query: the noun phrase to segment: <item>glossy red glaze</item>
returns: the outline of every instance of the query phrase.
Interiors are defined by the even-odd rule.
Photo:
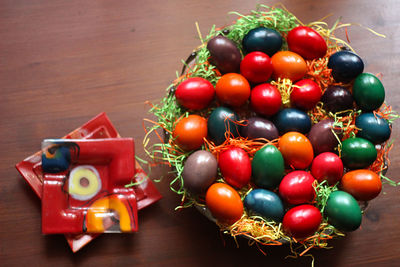
[[[314,59],[323,57],[327,51],[327,46],[326,42],[321,35],[310,27],[302,26],[298,26],[291,30],[288,34],[287,39],[288,45],[290,50],[300,55],[306,59]]]
[[[253,83],[260,83],[268,81],[271,76],[273,70],[272,63],[270,57],[266,54],[262,52],[251,52],[245,56],[241,62],[240,67],[240,71],[243,76],[249,81]]]
[[[223,152],[219,155],[218,164],[224,179],[227,183],[235,187],[240,188],[249,183],[251,176],[251,163],[248,155],[243,149],[234,147]]]
[[[206,108],[210,103],[214,97],[215,93],[214,86],[207,80],[203,78],[198,77],[194,77],[186,80],[179,84],[175,92],[176,98],[179,104],[188,109],[194,110],[198,110]]]
[[[318,182],[320,183],[325,180],[327,181],[329,185],[333,185],[340,181],[343,175],[343,164],[341,159],[335,154],[331,152],[324,152],[315,157],[312,163],[311,169],[311,173]]]
[[[295,105],[296,107],[307,110],[314,108],[318,101],[320,101],[322,93],[321,89],[318,85],[317,83],[310,79],[304,79],[295,83],[295,87],[294,85],[290,97],[291,103]]]
[[[307,204],[297,206],[291,209],[284,215],[283,222],[283,227],[285,231],[290,235],[296,238],[304,238],[314,234],[318,229],[320,225],[322,220],[322,216],[318,208],[314,206]]]
[[[261,84],[253,88],[251,92],[250,100],[252,108],[255,112],[261,115],[268,116],[272,116],[278,112],[282,104],[281,95],[278,89],[274,86],[268,83],[264,83],[266,84]]]
[[[356,199],[362,201],[368,201],[373,199],[378,196],[381,191],[382,187],[382,183],[380,178],[375,172],[365,169],[360,169],[358,170],[354,170],[346,173],[343,177],[341,181],[341,188],[345,191],[349,193]]]
[[[293,171],[286,175],[282,180],[279,186],[279,193],[283,200],[290,204],[295,204],[295,205],[299,204],[308,203],[314,200],[315,195],[315,191],[313,187],[313,184],[315,180],[313,176],[309,173],[305,171]]]

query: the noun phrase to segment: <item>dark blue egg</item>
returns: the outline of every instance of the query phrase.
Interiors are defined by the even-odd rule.
[[[340,82],[348,83],[354,79],[363,72],[364,68],[364,64],[362,60],[359,56],[354,53],[350,51],[339,51],[330,56],[328,63],[328,68],[332,69],[332,74],[335,81]]]
[[[391,129],[387,121],[377,115],[376,117],[373,113],[364,113],[357,117],[355,123],[357,127],[361,129],[358,133],[357,136],[367,139],[375,144],[379,144],[384,142],[390,138],[391,133]]]
[[[292,108],[288,108],[282,110],[275,116],[274,121],[275,126],[278,128],[280,135],[282,135],[287,132],[294,131],[299,132],[305,134],[309,132],[311,127],[311,120],[309,116],[303,111],[298,109]]]
[[[282,43],[282,37],[280,33],[273,29],[263,27],[259,27],[251,30],[247,33],[243,39],[242,43],[245,53],[249,53],[255,51],[260,51],[265,53],[270,57],[274,54],[281,49]]]
[[[224,107],[216,107],[211,114],[208,119],[207,125],[208,131],[208,135],[213,142],[217,145],[222,144],[226,139],[225,135],[228,130],[234,137],[238,137],[240,128],[235,122],[239,120],[238,116],[235,112],[228,108]]]
[[[268,220],[273,220],[277,222],[281,222],[284,215],[284,209],[283,204],[281,200],[278,195],[271,191],[264,189],[254,189],[245,197],[244,201],[244,205],[250,215],[257,215],[262,217]]]

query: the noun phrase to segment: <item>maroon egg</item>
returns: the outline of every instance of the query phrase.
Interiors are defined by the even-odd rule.
[[[353,108],[353,98],[350,92],[346,88],[339,86],[329,86],[326,90],[321,98],[321,100],[324,104],[324,108],[328,111],[330,111],[334,113],[341,111],[347,110]]]
[[[222,74],[235,72],[239,72],[240,68],[240,64],[242,59],[241,54],[235,43],[231,40],[221,35],[218,35],[210,40],[207,45],[207,49],[209,50],[211,57],[209,62],[217,67],[217,68]]]
[[[313,146],[314,154],[317,155],[324,152],[332,152],[337,145],[338,145],[338,141],[336,137],[332,131],[332,128],[334,121],[333,119],[325,119],[312,126],[310,131],[308,135],[308,138]]]
[[[243,149],[236,147],[232,147],[227,150],[223,152],[219,155],[218,164],[224,179],[227,183],[235,187],[240,188],[249,183],[251,176],[251,163],[248,155]]]
[[[263,138],[271,141],[272,140],[276,139],[279,137],[279,133],[275,125],[270,121],[266,119],[259,117],[252,117],[248,119],[248,122],[246,126],[242,126],[241,131],[241,135],[250,139]]]
[[[190,155],[185,162],[183,171],[182,175],[184,183],[184,187],[188,190],[193,193],[205,193],[209,186],[214,183],[217,176],[217,172],[218,164],[216,159],[210,152],[203,150],[199,150]]]

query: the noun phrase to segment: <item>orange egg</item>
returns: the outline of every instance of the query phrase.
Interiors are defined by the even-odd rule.
[[[178,121],[173,132],[173,137],[176,138],[175,142],[178,146],[187,151],[190,150],[194,150],[199,148],[204,144],[204,139],[207,135],[207,120],[199,115],[189,115],[189,116]]]
[[[298,80],[304,77],[307,71],[307,66],[305,60],[299,55],[293,52],[289,51],[280,51],[273,55],[271,59],[273,67],[273,75],[274,79],[282,78],[286,78],[292,80],[293,82]]]
[[[222,103],[235,107],[239,107],[243,105],[249,98],[251,89],[249,83],[243,75],[235,73],[229,73],[222,76],[218,81],[215,88],[217,97]]]
[[[206,197],[206,205],[211,212],[214,217],[221,223],[232,224],[241,218],[243,214],[243,204],[241,199],[239,195],[235,189],[228,185],[223,183],[215,183],[207,190]]]
[[[368,201],[378,196],[381,191],[382,187],[382,183],[380,178],[375,172],[365,169],[358,169],[360,170],[355,170],[348,172],[342,177],[341,182],[341,188],[345,191],[352,195],[355,199],[364,201]]]
[[[311,163],[314,157],[313,148],[310,142],[307,137],[302,134],[298,132],[288,132],[280,138],[278,143],[279,149],[283,156],[286,164],[295,168],[296,169],[304,169],[308,167]]]

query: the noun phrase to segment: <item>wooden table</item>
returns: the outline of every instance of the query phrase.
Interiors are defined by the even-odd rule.
[[[155,102],[164,96],[164,90],[175,77],[175,70],[181,69],[181,61],[200,43],[195,26],[197,20],[204,36],[213,24],[223,26],[235,20],[235,16],[226,14],[230,11],[249,12],[259,1],[163,1],[159,0],[147,1],[59,1],[9,1],[3,0],[0,4],[0,148],[2,154],[0,168],[0,266],[10,266],[26,264],[37,266],[87,265],[92,266],[219,266],[289,266],[310,265],[311,258],[285,259],[287,247],[266,248],[266,257],[255,246],[247,247],[247,240],[238,239],[239,249],[231,238],[220,234],[215,225],[193,209],[186,209],[179,212],[173,210],[180,202],[180,198],[169,190],[169,180],[156,184],[164,197],[160,202],[139,212],[139,232],[131,235],[104,234],[76,254],[71,253],[62,235],[41,236],[40,201],[14,168],[15,164],[39,149],[42,139],[59,137],[79,126],[100,112],[105,111],[123,136],[136,138],[136,153],[143,158],[144,152],[140,144],[143,138],[142,119],[148,117],[146,99]],[[387,36],[380,38],[361,27],[353,26],[348,29],[351,44],[365,61],[367,72],[381,73],[388,103],[396,110],[400,110],[400,95],[397,90],[400,73],[400,7],[397,0],[385,1],[339,0],[307,1],[281,1],[284,5],[306,23],[317,20],[333,12],[327,20],[331,25],[340,15],[343,22],[359,23]],[[386,185],[380,197],[372,201],[360,229],[343,239],[332,242],[333,250],[313,250],[316,266],[400,266],[400,189]],[[393,128],[392,136],[397,142],[390,154],[391,166],[387,175],[397,180],[400,171],[399,126],[398,122]],[[164,169],[151,172],[151,178],[157,178],[168,171]]]

